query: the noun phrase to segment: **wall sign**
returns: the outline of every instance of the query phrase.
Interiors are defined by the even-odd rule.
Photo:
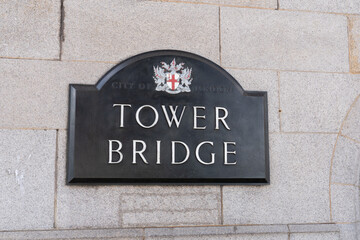
[[[101,78],[96,85],[70,84],[67,178],[67,183],[168,184],[269,184],[268,124],[267,111],[267,92],[246,92],[233,77],[218,65],[197,55],[179,51],[165,50],[145,53],[127,59],[114,67]]]

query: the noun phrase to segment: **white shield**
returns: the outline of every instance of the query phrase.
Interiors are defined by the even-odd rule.
[[[169,88],[171,91],[175,91],[179,85],[180,81],[179,83],[179,76],[180,78],[179,74],[175,73],[167,73],[166,76],[166,83]]]

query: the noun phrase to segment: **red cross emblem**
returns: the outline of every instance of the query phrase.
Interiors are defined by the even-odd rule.
[[[179,83],[179,74],[175,74],[169,73],[167,75],[167,84],[172,91],[173,91],[178,87]]]

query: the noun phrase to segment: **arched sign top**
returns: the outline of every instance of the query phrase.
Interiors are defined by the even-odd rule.
[[[67,184],[92,183],[121,184],[270,184],[269,161],[267,103],[267,92],[245,91],[235,79],[221,67],[211,61],[192,53],[170,50],[162,50],[139,54],[120,63],[107,72],[95,85],[70,84],[68,140]]]
[[[154,58],[159,57],[168,57],[176,59],[178,58],[185,59],[204,64],[207,69],[211,69],[223,75],[223,79],[226,79],[233,82],[234,85],[238,85],[238,86],[243,94],[244,90],[237,80],[232,77],[226,70],[212,61],[201,56],[193,53],[183,51],[175,50],[154,50],[156,51],[151,51],[139,54],[131,57],[119,63],[112,68],[105,74],[104,74],[96,84],[96,88],[99,90],[115,75],[130,65],[135,63]]]

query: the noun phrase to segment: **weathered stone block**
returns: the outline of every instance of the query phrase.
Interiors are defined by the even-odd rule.
[[[280,127],[279,116],[279,100],[278,77],[276,71],[263,71],[241,70],[227,69],[232,76],[236,79],[245,90],[252,91],[268,91],[268,107],[269,129],[270,132],[278,132]]]
[[[360,98],[359,96],[356,102],[355,102],[346,119],[342,131],[341,129],[341,134],[351,138],[359,142],[360,142]]]
[[[288,235],[286,234],[244,234],[242,235],[229,235],[217,236],[211,235],[191,236],[184,236],[164,237],[156,237],[144,238],[147,240],[165,240],[169,239],[176,240],[221,240],[225,239],[234,240],[288,240]]]
[[[111,228],[121,226],[129,227],[136,226],[162,226],[216,224],[220,224],[220,188],[216,187],[182,186],[183,187],[161,186],[91,186],[69,186],[65,185],[66,143],[66,131],[59,131],[58,187],[57,196],[57,227],[62,228],[97,227]]]
[[[219,0],[219,3],[228,6],[240,6],[244,7],[263,8],[276,9],[277,7],[277,1],[275,0]]]
[[[219,10],[217,6],[205,5],[196,5],[177,3],[165,3],[145,1],[129,1],[125,0],[119,1],[109,0],[103,1],[71,0],[64,3],[66,12],[65,25],[65,41],[63,45],[63,59],[71,59],[113,61],[118,61],[142,52],[158,49],[175,49],[194,52],[219,63]]]
[[[345,16],[325,14],[301,12],[275,11],[221,7],[221,53],[222,65],[226,67],[266,69],[292,70],[313,71],[344,72],[348,72],[349,68],[347,33],[347,20]]]
[[[199,225],[204,225],[219,224],[221,211],[220,195],[220,191],[219,187],[148,187],[146,192],[144,187],[137,187],[139,188],[125,189],[120,198],[121,213],[122,224],[127,227],[140,226],[154,226]]]
[[[178,2],[195,3],[208,4],[212,4],[228,6],[248,7],[261,8],[265,8],[276,9],[277,7],[277,1],[275,0],[224,0],[164,0],[156,0],[154,1],[169,2]]]
[[[112,64],[96,63],[64,62],[48,61],[10,60],[0,59],[0,75],[2,79],[0,82],[0,94],[1,98],[0,105],[0,127],[5,128],[58,128],[63,129],[67,127],[68,97],[69,96],[68,89],[69,83],[80,83],[95,84],[100,77],[112,66]]]
[[[334,224],[301,224],[295,225],[289,225],[289,229],[291,233],[309,233],[328,232],[339,232],[339,228],[338,225]]]
[[[339,234],[340,233],[295,233],[290,235],[290,240],[338,240],[340,239]]]
[[[117,186],[69,186],[65,185],[66,181],[66,131],[59,131],[58,162],[57,198],[57,203],[56,226],[59,228],[101,228],[99,227],[108,228],[118,227],[121,225],[120,218],[120,211],[119,202],[121,190],[121,187]]]
[[[228,235],[235,234],[235,228],[237,227],[229,226],[216,226],[212,227],[192,227],[170,228],[145,228],[145,237],[163,237],[184,236],[190,236],[211,235]]]
[[[282,130],[286,132],[338,132],[343,121],[350,106],[360,92],[360,82],[349,74],[308,73],[302,72],[280,72],[280,106],[282,110],[281,117]]]
[[[336,138],[336,134],[279,134],[275,133],[270,135],[270,153],[271,159],[270,164],[271,180],[271,184],[268,186],[253,187],[249,186],[223,186],[223,211],[225,224],[279,224],[316,222],[320,223],[329,221],[329,179],[331,154]]]
[[[285,225],[259,225],[255,226],[225,226],[219,227],[221,226],[207,227],[192,227],[170,228],[145,228],[145,237],[169,237],[178,236],[176,237],[185,236],[183,237],[190,236],[203,236],[203,235],[207,236],[211,235],[212,236],[220,235],[233,236],[244,234],[244,235],[253,234],[266,234],[281,233],[288,234],[288,227]]]
[[[256,226],[235,226],[235,232],[238,234],[242,233],[243,234],[263,233],[288,233],[288,227],[285,225],[260,225]]]
[[[360,16],[354,15],[355,16],[350,16],[348,17],[349,27],[349,38],[350,58],[350,71],[356,73],[360,73]],[[359,5],[360,5],[360,1],[357,1]]]
[[[26,1],[18,0],[12,1],[0,1],[0,36],[0,57],[9,57],[57,59],[59,58],[59,40],[60,18],[60,1],[56,0],[45,0],[41,1],[33,0]]]
[[[322,12],[348,13],[359,13],[360,11],[360,2],[356,0],[345,0],[347,1],[342,0],[322,1],[317,1],[307,0],[303,1],[291,0],[279,0],[279,8],[281,9],[302,10]]]
[[[0,239],[3,240],[26,240],[30,239],[35,240],[69,240],[95,240],[99,239],[134,240],[143,240],[143,229],[109,229],[87,230],[74,230],[64,230],[42,231],[32,231],[10,232],[0,232]]]
[[[337,143],[333,160],[332,178],[332,182],[358,185],[359,181],[359,172],[360,148],[360,144],[350,140],[344,137],[340,136]]]
[[[356,224],[338,224],[338,225],[340,229],[340,239],[343,240],[358,240],[357,235],[357,229]]]
[[[356,214],[357,206],[359,202],[359,191],[358,187],[343,185],[339,185],[331,184],[331,196],[332,214],[332,218],[334,222],[338,222],[342,223],[347,222],[356,222]]]
[[[48,229],[53,227],[54,217],[55,156],[56,144],[56,131],[13,130],[0,130],[0,137],[1,141],[0,148],[0,160],[1,164],[0,179],[0,230]]]

